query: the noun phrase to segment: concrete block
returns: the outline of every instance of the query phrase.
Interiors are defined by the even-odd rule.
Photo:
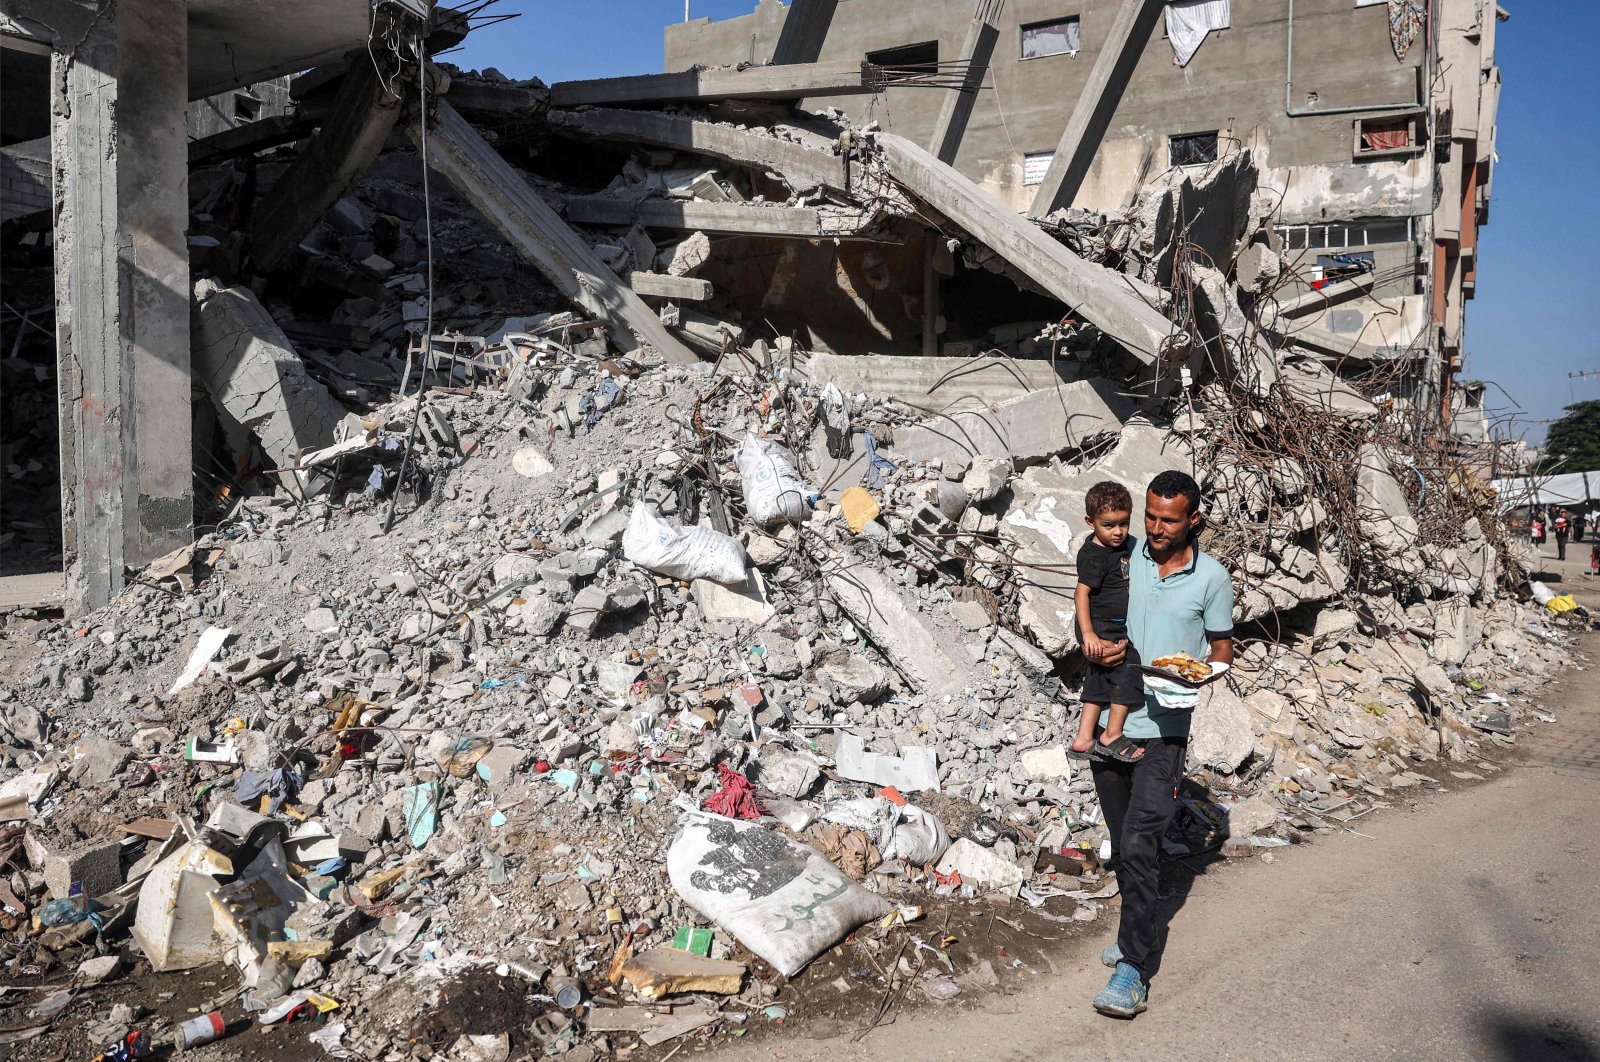
[[[120,841],[110,840],[89,843],[67,852],[47,856],[43,868],[46,884],[54,898],[68,897],[73,882],[81,883],[85,896],[94,897],[113,891],[123,884],[120,856]]]
[[[751,569],[742,583],[726,586],[704,579],[694,580],[692,590],[697,604],[708,621],[726,620],[760,626],[772,618],[775,609],[768,603],[764,579],[759,571]]]
[[[1254,751],[1255,739],[1250,713],[1241,699],[1221,684],[1213,684],[1202,691],[1192,716],[1187,760],[1192,764],[1227,772],[1233,772]]]

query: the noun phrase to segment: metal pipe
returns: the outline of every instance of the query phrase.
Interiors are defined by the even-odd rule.
[[[1288,0],[1285,97],[1286,116],[1294,117],[1363,113],[1382,111],[1392,111],[1404,108],[1414,108],[1421,105],[1419,101],[1352,106],[1310,108],[1296,109],[1293,103],[1293,46],[1294,0]]]

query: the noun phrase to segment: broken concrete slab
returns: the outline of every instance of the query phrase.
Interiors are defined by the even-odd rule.
[[[119,840],[89,841],[69,851],[48,856],[45,861],[43,870],[46,884],[53,897],[60,899],[69,897],[73,884],[80,884],[85,897],[97,897],[113,891],[123,884],[120,856],[122,846]]]
[[[946,649],[953,644],[937,632],[930,623],[907,602],[901,591],[882,574],[861,564],[842,565],[825,577],[826,588],[836,601],[917,692],[934,697],[958,694],[965,684],[964,669]]]
[[[910,461],[931,461],[980,455],[1011,458],[1021,462],[1038,461],[1078,448],[1119,431],[1133,411],[1133,402],[1119,393],[1115,383],[1102,377],[1031,392],[999,403],[986,410],[977,410],[931,419],[914,428],[896,432],[893,452]]]
[[[220,286],[215,280],[203,279],[196,283],[193,316],[193,372],[214,400],[223,423],[241,438],[246,432],[255,436],[270,461],[279,469],[292,469],[299,452],[329,445],[346,412],[322,384],[311,377],[279,327],[249,288]]]
[[[1022,868],[1004,859],[991,849],[985,848],[962,836],[954,842],[939,861],[936,868],[943,875],[959,873],[963,883],[969,883],[982,890],[1003,892],[1015,896],[1028,875]]]
[[[868,752],[862,739],[852,733],[840,733],[834,753],[839,772],[843,777],[880,786],[891,786],[902,792],[915,792],[939,788],[937,757],[935,749],[901,746],[899,756]]]
[[[888,398],[919,408],[948,414],[981,409],[1080,379],[1078,363],[1064,360],[1052,365],[1046,361],[979,356],[974,358],[813,353],[805,369],[806,375],[819,389],[833,383],[845,394],[865,393],[876,398]]]
[[[1154,364],[1168,353],[1172,323],[1136,287],[1131,278],[1086,261],[1018,215],[972,181],[919,146],[895,134],[879,133],[875,139],[891,175],[917,198],[970,233],[1015,268],[1115,340],[1145,364]]]
[[[685,101],[802,99],[806,97],[873,93],[881,90],[881,82],[870,75],[870,67],[858,60],[836,60],[825,62],[700,68],[684,71],[552,83],[550,101],[553,107],[568,108],[589,105],[613,106]]]
[[[430,127],[430,162],[565,296],[606,322],[608,333],[621,350],[631,350],[639,341],[652,346],[668,361],[692,363],[699,359],[666,331],[658,316],[625,286],[594,252],[462,116],[443,101],[438,101],[436,117]],[[414,140],[421,135],[419,128],[412,124],[407,130]]]
[[[550,117],[552,131],[559,135],[649,145],[696,153],[778,174],[796,193],[825,188],[842,192],[848,190],[844,159],[804,145],[740,126],[697,120],[667,113],[605,108],[576,112],[553,112]]]
[[[1367,444],[1361,449],[1356,477],[1356,500],[1361,509],[1361,524],[1366,538],[1383,556],[1396,557],[1412,551],[1418,540],[1419,526],[1411,511],[1405,492],[1392,469],[1389,461],[1375,445]]]

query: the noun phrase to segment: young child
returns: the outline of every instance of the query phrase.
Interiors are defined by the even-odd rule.
[[[1133,504],[1128,490],[1117,482],[1105,481],[1092,486],[1086,497],[1086,522],[1093,531],[1077,555],[1076,620],[1083,651],[1091,666],[1082,689],[1082,717],[1070,751],[1081,756],[1094,749],[1095,732],[1103,707],[1110,705],[1109,719],[1100,738],[1099,754],[1124,762],[1136,762],[1145,749],[1122,734],[1123,726],[1132,705],[1143,702],[1143,685],[1136,668],[1139,661],[1130,643],[1123,661],[1111,668],[1099,663],[1116,642],[1128,639],[1126,622],[1129,594],[1129,566],[1135,540],[1128,534]]]

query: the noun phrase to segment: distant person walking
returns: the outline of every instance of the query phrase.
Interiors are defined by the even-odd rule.
[[[1587,514],[1583,512],[1574,515],[1572,523],[1573,531],[1573,541],[1582,543],[1587,521]]]
[[[1545,519],[1542,511],[1534,511],[1530,523],[1530,538],[1536,549],[1543,546],[1545,539]]]
[[[1564,561],[1566,548],[1571,528],[1571,515],[1565,508],[1559,510],[1553,522],[1553,529],[1558,551],[1558,560]]]

